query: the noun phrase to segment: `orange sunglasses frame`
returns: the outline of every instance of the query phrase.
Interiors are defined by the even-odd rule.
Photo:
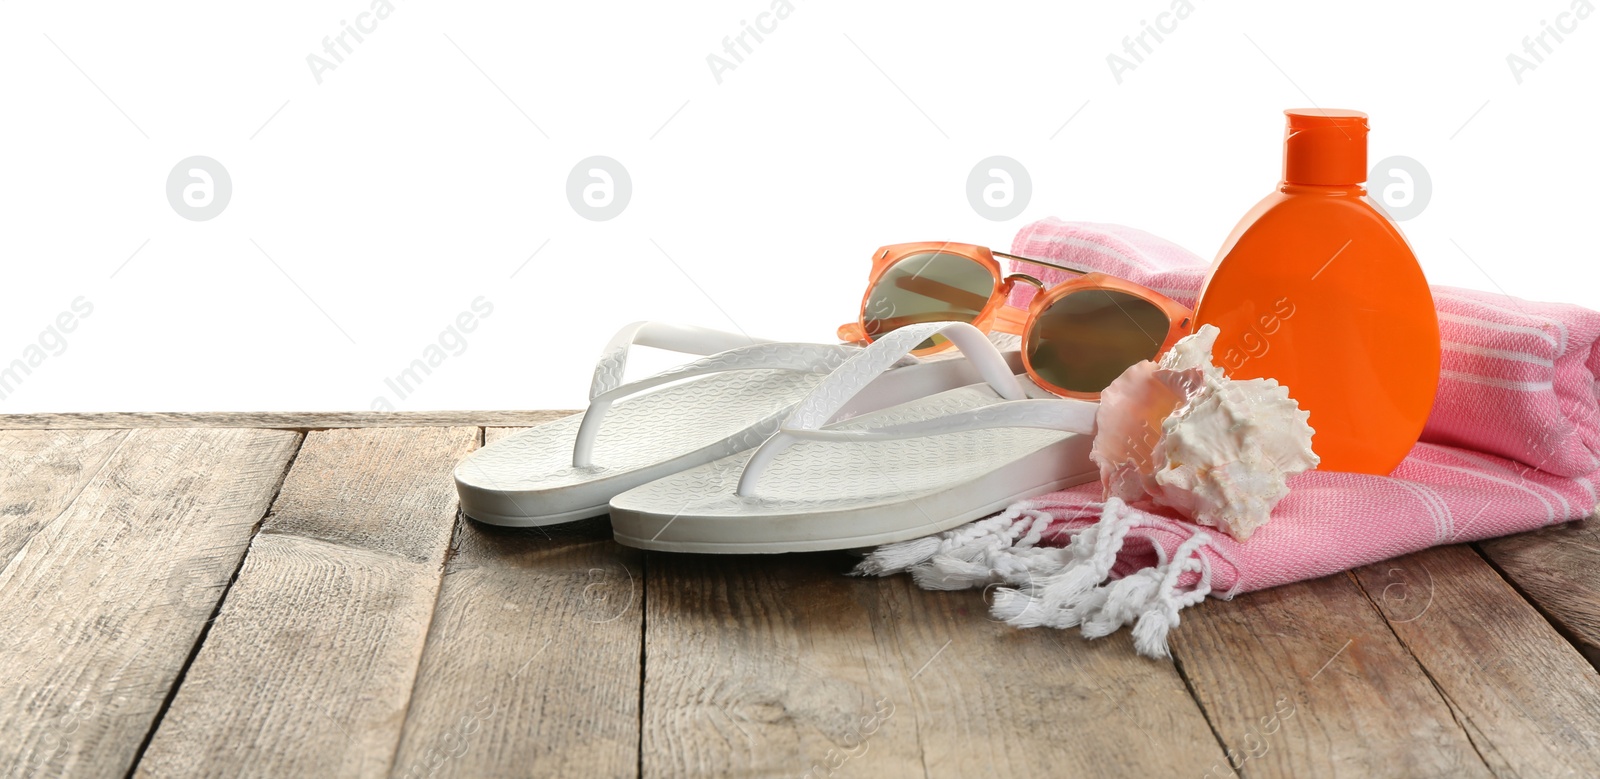
[[[858,343],[873,341],[866,324],[867,309],[873,290],[889,268],[912,255],[934,252],[956,255],[972,260],[985,268],[993,278],[993,291],[972,324],[984,332],[1000,332],[1024,338],[1022,360],[1029,377],[1040,386],[1060,396],[1086,400],[1098,400],[1100,392],[1088,393],[1064,389],[1042,378],[1032,367],[1027,332],[1038,315],[1054,303],[1070,294],[1087,290],[1116,291],[1139,298],[1155,306],[1167,316],[1169,326],[1156,355],[1164,354],[1180,339],[1191,332],[1192,311],[1168,297],[1136,283],[1101,273],[1085,271],[1046,261],[1002,253],[977,245],[943,242],[914,242],[881,247],[874,253],[872,269],[856,322],[841,326],[837,334],[842,341]],[[1079,275],[1052,287],[1038,279],[1023,273],[1005,274],[997,257],[1043,266]],[[1006,302],[1018,282],[1032,284],[1039,289],[1026,312],[1011,306]],[[912,352],[919,356],[940,352],[952,346],[948,342]]]

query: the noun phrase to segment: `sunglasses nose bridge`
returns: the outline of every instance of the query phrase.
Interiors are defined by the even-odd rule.
[[[1044,282],[1030,275],[1018,273],[1013,273],[1005,279],[1006,287],[1009,290],[1015,283],[1020,282],[1033,285],[1041,291],[1045,291],[1047,287]]]

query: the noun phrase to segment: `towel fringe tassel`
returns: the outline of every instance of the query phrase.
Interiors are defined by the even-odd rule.
[[[1135,649],[1144,656],[1160,658],[1168,655],[1167,635],[1179,624],[1180,611],[1203,600],[1211,592],[1209,560],[1198,552],[1210,543],[1211,535],[1198,529],[1176,549],[1171,559],[1108,582],[1129,531],[1145,524],[1140,513],[1114,497],[1104,503],[1098,522],[1077,532],[1066,547],[1037,546],[1056,517],[1028,500],[1013,505],[1001,514],[934,536],[882,547],[870,554],[854,571],[859,575],[887,575],[909,570],[917,584],[925,589],[952,590],[999,584],[991,610],[994,617],[1017,627],[1079,627],[1087,638],[1100,638],[1132,623]],[[1200,574],[1196,586],[1180,591],[1179,578],[1191,571]]]

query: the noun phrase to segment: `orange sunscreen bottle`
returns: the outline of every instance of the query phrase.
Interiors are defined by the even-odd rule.
[[[1424,275],[1401,231],[1366,197],[1368,123],[1365,113],[1347,110],[1291,109],[1287,113],[1283,182],[1244,217],[1223,245],[1207,277],[1196,311],[1196,324],[1214,324],[1221,331],[1215,350],[1219,364],[1232,379],[1271,378],[1279,381],[1309,414],[1321,470],[1388,475],[1417,442],[1432,408],[1440,371],[1440,338],[1436,310]]]

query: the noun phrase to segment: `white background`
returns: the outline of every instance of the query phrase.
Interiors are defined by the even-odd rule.
[[[1432,281],[1600,307],[1595,237],[1600,13],[1582,21],[1518,85],[1505,58],[1571,6],[1570,0],[1494,4],[1351,2],[1328,5],[1203,1],[1118,85],[1106,61],[1171,3],[858,4],[805,0],[718,85],[705,58],[770,6],[770,0],[669,3],[450,3],[404,0],[318,85],[306,60],[371,0],[259,3],[56,3],[0,1],[0,183],[0,363],[10,363],[80,295],[95,307],[66,343],[0,402],[0,411],[366,409],[381,395],[402,410],[579,407],[593,358],[612,330],[633,319],[667,319],[790,339],[825,340],[856,311],[871,249],[893,241],[954,240],[1006,247],[1019,226],[1045,216],[1126,223],[1163,235],[1209,258],[1240,216],[1277,182],[1284,108],[1311,105],[1362,109],[1372,115],[1371,160],[1404,154],[1426,165],[1435,190],[1426,212],[1403,225]],[[579,217],[565,198],[567,172],[588,155],[610,155],[630,170],[634,197],[620,217],[600,223]],[[1031,171],[1034,195],[1019,218],[991,223],[968,206],[965,179],[977,160],[1010,155]],[[216,158],[232,174],[232,202],[209,222],[180,219],[164,194],[168,171],[192,154]],[[403,401],[385,386],[480,295],[495,307],[466,343]]]

